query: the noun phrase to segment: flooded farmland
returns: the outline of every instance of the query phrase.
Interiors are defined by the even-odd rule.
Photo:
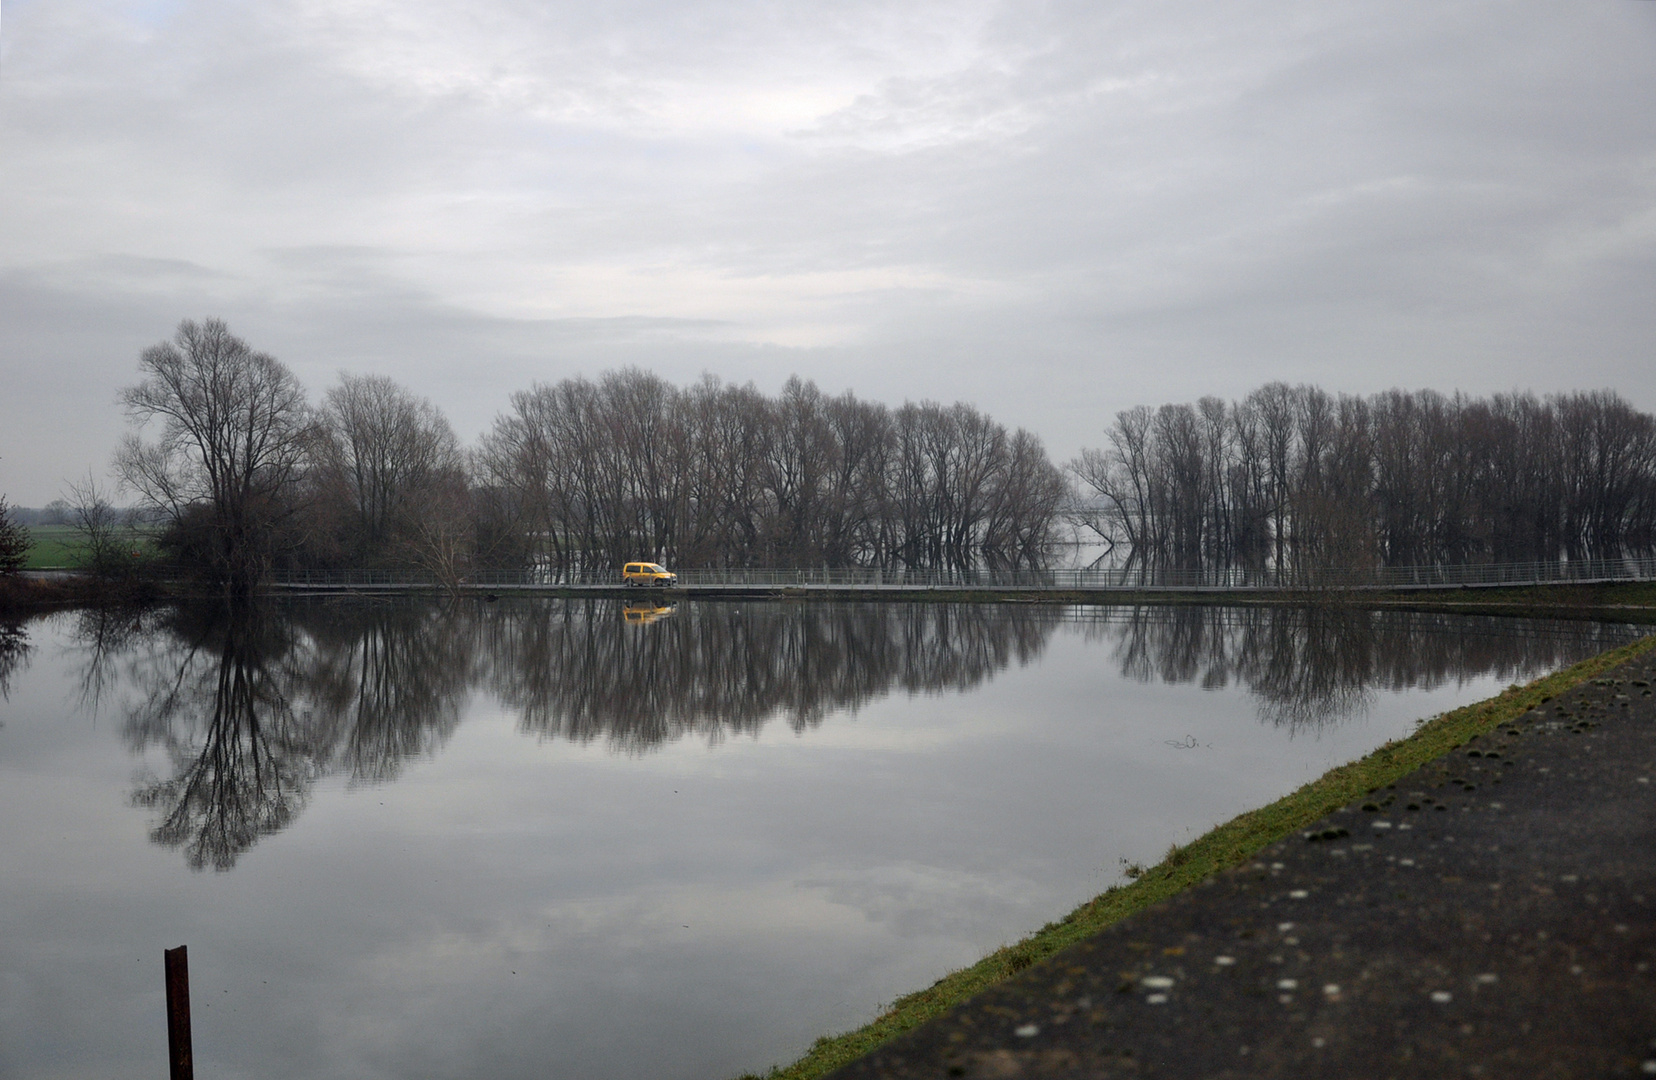
[[[1638,637],[1638,629],[1601,623],[1283,608],[523,600],[461,603],[295,602],[259,612],[185,608],[60,614],[9,629],[0,648],[0,1076],[153,1076],[166,1066],[161,950],[190,946],[196,1056],[203,1076],[721,1078],[793,1058],[818,1035],[863,1023],[885,1003],[1057,917],[1166,849],[1413,729],[1416,721]]]

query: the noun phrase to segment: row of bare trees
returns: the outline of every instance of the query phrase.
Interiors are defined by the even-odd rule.
[[[1103,449],[1088,449],[1070,465],[1091,501],[1081,517],[1096,533],[1146,567],[1244,567],[1290,574],[1337,568],[1621,557],[1656,550],[1656,421],[1609,391],[1538,397],[1525,392],[1484,398],[1395,390],[1365,398],[1272,382],[1233,404],[1209,396],[1196,403],[1135,408],[1118,414]]]
[[[1034,435],[1010,431],[969,405],[907,404],[896,410],[846,394],[830,398],[811,383],[791,379],[777,398],[708,378],[682,390],[648,373],[628,369],[593,381],[574,379],[521,391],[483,440],[478,459],[481,479],[520,513],[533,558],[561,569],[597,569],[645,555],[685,566],[1032,566],[1041,563],[1058,527],[1069,484]]]
[[[231,592],[245,592],[276,566],[418,567],[455,581],[470,564],[594,571],[643,557],[686,566],[1030,566],[1040,564],[1058,529],[1070,485],[1034,435],[1005,428],[968,405],[908,404],[896,410],[791,379],[777,398],[709,379],[682,389],[637,369],[535,387],[517,394],[475,451],[467,452],[439,410],[386,377],[344,375],[315,408],[289,369],[235,337],[221,321],[183,322],[174,338],[143,351],[140,381],[121,396],[137,426],[116,456],[116,473],[165,524],[160,544],[182,566],[200,568]]]

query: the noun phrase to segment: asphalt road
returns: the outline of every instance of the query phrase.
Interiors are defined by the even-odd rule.
[[[1656,1077],[1656,651],[1572,690],[1264,851],[1253,861],[1105,930],[834,1074],[837,1078],[1190,1077],[1482,1077]]]

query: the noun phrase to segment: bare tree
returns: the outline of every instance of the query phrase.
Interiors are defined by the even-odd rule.
[[[133,569],[137,554],[134,550],[130,514],[114,506],[89,470],[84,482],[69,485],[67,503],[67,522],[77,533],[81,550],[79,561],[82,567],[101,577],[122,577]]]
[[[315,469],[310,481],[322,506],[312,512],[341,531],[340,546],[354,565],[375,565],[395,561],[409,539],[409,528],[418,524],[428,500],[446,503],[453,476],[462,470],[463,459],[457,437],[441,411],[387,377],[342,374],[340,384],[327,393],[319,419]]]
[[[1021,428],[1007,442],[1006,468],[997,476],[991,494],[981,546],[985,561],[995,566],[1013,568],[1037,568],[1045,564],[1061,512],[1072,492],[1066,475],[1051,462],[1039,438]]]
[[[1148,408],[1140,406],[1117,414],[1114,424],[1105,431],[1109,450],[1084,449],[1079,457],[1070,463],[1069,468],[1104,504],[1104,511],[1087,517],[1086,523],[1113,547],[1118,543],[1125,543],[1131,559],[1141,560],[1152,556],[1160,547],[1156,517],[1151,506],[1149,464],[1149,431],[1153,415]]]
[[[446,590],[457,592],[471,566],[475,547],[475,534],[469,489],[463,472],[455,470],[433,480],[427,488],[417,510],[412,507],[401,524],[402,546],[411,562],[432,574]]]
[[[138,363],[143,380],[120,395],[131,419],[141,427],[159,421],[158,437],[151,443],[129,433],[114,462],[118,475],[169,522],[165,540],[178,554],[198,563],[229,593],[248,593],[268,570],[293,509],[293,488],[303,462],[312,417],[296,377],[273,357],[251,349],[219,320],[182,321],[173,339],[145,349]]]

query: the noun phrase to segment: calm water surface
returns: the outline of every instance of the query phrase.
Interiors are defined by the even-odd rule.
[[[233,617],[211,611],[60,615],[0,633],[0,1077],[154,1077],[166,1069],[161,950],[189,944],[198,1074],[207,1077],[417,1077],[722,1078],[794,1057],[818,1035],[865,1022],[886,1002],[1021,936],[1120,879],[1121,871],[1413,728],[1415,721],[1637,637],[1632,628],[1588,623],[1307,610],[702,602],[662,611],[610,601],[437,604],[311,603]]]

